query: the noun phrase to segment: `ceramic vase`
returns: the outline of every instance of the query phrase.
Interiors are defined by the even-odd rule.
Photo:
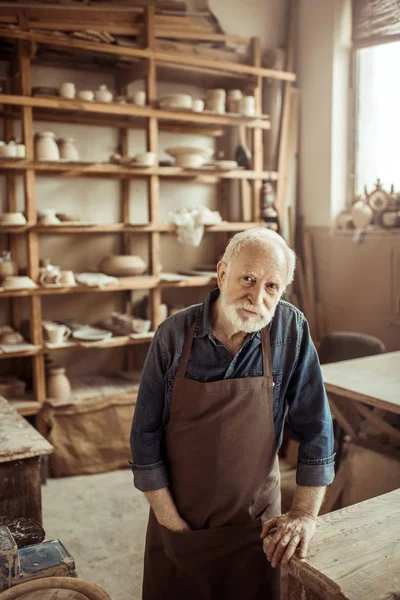
[[[47,397],[52,399],[61,400],[69,400],[71,396],[71,386],[69,381],[65,373],[66,372],[65,368],[61,367],[53,367],[49,369],[47,383]]]
[[[52,132],[42,132],[37,135],[35,150],[36,148],[36,156],[37,160],[42,161],[58,161],[60,157],[59,150],[58,146],[55,139],[56,135]]]
[[[79,161],[79,154],[77,149],[75,145],[75,140],[72,138],[62,138],[58,140],[60,158],[69,161]]]
[[[111,102],[113,99],[113,95],[111,91],[109,91],[106,85],[100,85],[99,89],[94,93],[95,99],[96,101],[103,102]]]

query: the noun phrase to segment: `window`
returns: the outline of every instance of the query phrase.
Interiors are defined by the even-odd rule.
[[[362,194],[366,184],[370,192],[378,177],[387,191],[392,183],[396,191],[400,190],[400,79],[398,75],[398,66],[400,62],[400,41],[359,49],[357,53],[358,93],[358,104],[356,130],[356,194]]]

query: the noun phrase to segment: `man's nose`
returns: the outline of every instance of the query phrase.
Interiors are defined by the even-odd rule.
[[[249,298],[252,303],[253,304],[257,306],[261,305],[263,304],[264,296],[264,290],[262,285],[256,285],[250,290],[249,291]]]

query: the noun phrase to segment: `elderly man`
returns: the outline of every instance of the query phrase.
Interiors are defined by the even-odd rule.
[[[315,531],[315,520],[322,503],[326,487],[334,479],[334,463],[332,422],[317,355],[303,313],[280,298],[294,275],[295,256],[280,236],[268,229],[257,228],[234,235],[218,265],[218,290],[212,291],[203,303],[184,309],[162,323],[155,334],[143,370],[131,435],[135,487],[144,492],[151,506],[146,539],[143,590],[144,600],[265,600],[278,597],[279,571],[271,568],[289,562],[296,549],[304,557]],[[281,516],[278,456],[286,414],[294,434],[300,443],[297,470],[297,486],[291,511]],[[262,541],[271,529],[274,533],[265,559]]]

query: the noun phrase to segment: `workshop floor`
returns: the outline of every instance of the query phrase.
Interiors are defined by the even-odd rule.
[[[100,586],[111,596],[112,600],[141,600],[142,566],[145,530],[147,521],[148,505],[142,493],[133,487],[131,470],[122,470],[103,474],[55,479],[49,479],[42,489],[44,526],[46,533],[46,539],[60,539],[74,558],[79,577]],[[284,577],[281,598],[286,598],[286,577]]]

